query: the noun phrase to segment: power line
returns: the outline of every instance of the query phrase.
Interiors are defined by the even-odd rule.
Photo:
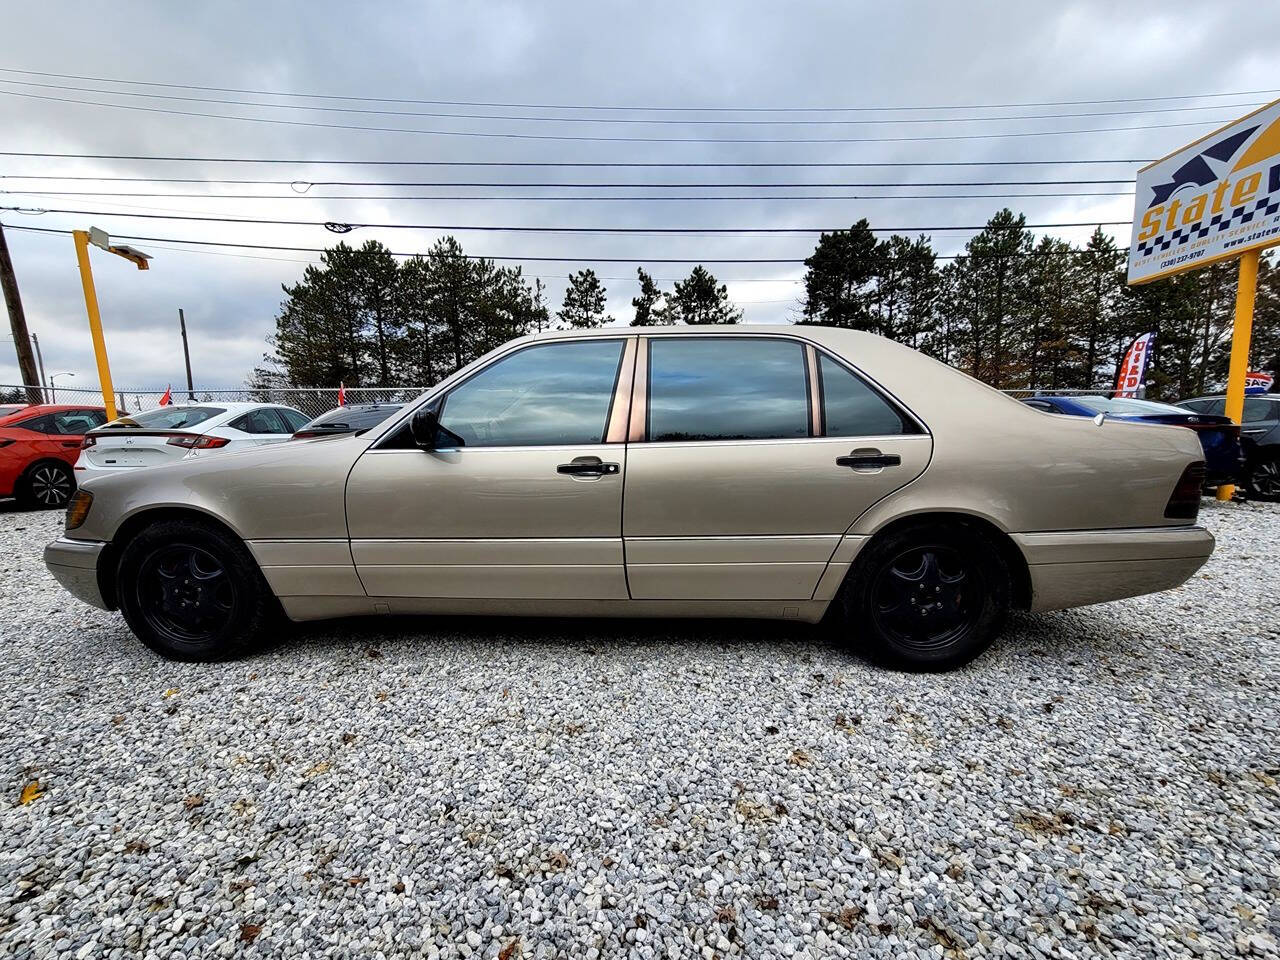
[[[315,221],[244,217],[228,217],[55,208],[46,209],[0,206],[0,210],[26,214],[50,214],[89,216],[112,216],[126,218],[171,220],[189,222],[228,223],[262,225],[324,227],[341,234],[354,229],[415,229],[456,232],[491,232],[620,235],[640,233],[659,235],[751,234],[808,235],[842,231],[844,227],[601,227],[586,226],[474,225],[387,223],[339,223],[332,221]],[[896,233],[978,231],[985,229],[985,225],[920,225],[870,228],[872,233]],[[1090,221],[1083,222],[1028,223],[1022,225],[1029,229],[1128,225],[1131,221]]]
[[[642,264],[647,263],[682,264],[804,264],[804,258],[723,258],[717,259],[697,258],[590,257],[518,256],[490,256],[462,254],[464,259],[511,262],[606,263]],[[117,239],[129,240],[144,243],[160,243],[240,249],[253,249],[322,254],[328,251],[324,248],[318,248],[219,241],[196,240],[130,235],[116,235]],[[46,234],[71,235],[72,231],[64,229],[17,226],[11,226],[10,229]],[[935,260],[977,259],[971,255],[935,255]],[[421,252],[403,252],[391,251],[394,257],[416,257]],[[1080,251],[1068,250],[1047,255],[1077,255]],[[1018,256],[1046,256],[1044,252],[1032,251]]]
[[[1194,127],[1225,123],[1226,119],[1191,121],[1173,123],[1059,130],[998,132],[977,134],[877,137],[740,138],[734,137],[653,137],[578,135],[446,130],[319,122],[279,118],[251,117],[52,96],[0,89],[0,96],[5,96],[167,115],[313,128],[401,133],[445,137],[567,142],[682,143],[836,144],[963,141],[1055,136]]]
[[[1263,104],[1252,102],[1102,111],[994,116],[930,117],[850,119],[730,119],[615,117],[561,117],[399,110],[278,103],[223,98],[132,92],[64,84],[52,84],[29,81],[0,79],[0,83],[47,89],[66,90],[103,95],[272,109],[317,111],[348,114],[470,120],[492,120],[537,123],[564,123],[597,124],[776,126],[923,124],[985,122],[1124,116],[1209,110],[1253,108]]]
[[[313,187],[455,188],[661,189],[733,189],[868,188],[927,187],[946,188],[1024,186],[1087,186],[1129,184],[1133,178],[1030,180],[872,182],[831,181],[779,182],[709,182],[701,181],[651,182],[597,181],[592,182],[524,181],[384,181],[330,180],[326,181],[199,178],[175,178],[38,174],[0,175],[0,180],[51,180],[81,182],[182,184],[289,187],[296,193],[305,193]]]
[[[545,104],[435,99],[395,98],[303,93],[87,76],[6,68],[0,68],[0,72],[25,75],[116,84],[296,98],[452,106],[541,109],[666,112],[766,112],[770,113],[904,111],[1036,107],[1150,102],[1270,95],[1280,91],[1275,89],[1203,94],[1171,95],[1090,100],[1023,102],[987,104],[805,107],[789,106],[785,107],[655,106],[585,104]]]
[[[870,200],[935,199],[1000,199],[1134,196],[1134,191],[1090,191],[1060,192],[885,194],[880,195],[850,194],[784,195],[780,196],[758,195],[586,195],[564,196],[528,195],[489,196],[450,196],[359,194],[355,195],[296,193],[278,195],[262,194],[231,194],[21,190],[0,190],[0,195],[49,196],[81,196],[107,199],[114,197],[168,199],[172,198],[221,200],[225,199],[280,200],[330,200],[459,201],[544,201],[549,202],[598,201],[722,201]]]
[[[422,160],[279,158],[215,157],[157,155],[57,153],[25,151],[0,151],[0,156],[49,159],[127,160],[134,161],[259,164],[455,167],[626,168],[866,168],[1082,165],[1147,163],[1150,158],[1021,160],[909,161],[674,161],[659,162],[635,161],[521,161]]]

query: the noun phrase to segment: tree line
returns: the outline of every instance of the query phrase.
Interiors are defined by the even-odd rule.
[[[866,330],[906,343],[1001,389],[1097,389],[1113,385],[1119,360],[1133,337],[1152,330],[1158,335],[1149,375],[1152,397],[1175,398],[1205,392],[1225,380],[1234,303],[1235,265],[1231,262],[1134,288],[1125,284],[1125,252],[1099,228],[1082,247],[1050,236],[1033,237],[1022,216],[1004,208],[967,242],[964,252],[943,263],[927,236],[878,238],[865,218],[845,230],[822,234],[806,265],[803,296],[797,301],[798,321]],[[570,273],[561,306],[552,315],[542,282],[488,259],[467,256],[455,238],[445,236],[424,253],[399,261],[378,241],[332,247],[292,285],[286,285],[266,361],[250,378],[255,385],[430,385],[514,336],[555,328],[583,329],[621,322],[606,312],[606,289],[591,268]],[[637,269],[639,294],[632,299],[632,325],[733,324],[743,319],[724,285],[700,264],[666,291],[642,268]],[[1260,272],[1251,355],[1254,369],[1280,368],[1280,271],[1265,257]]]

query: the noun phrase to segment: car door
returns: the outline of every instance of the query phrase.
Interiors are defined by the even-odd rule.
[[[621,517],[626,425],[635,339],[623,336],[559,340],[522,346],[500,356],[434,400],[442,430],[436,449],[424,450],[414,445],[406,423],[360,457],[349,475],[346,504],[352,554],[361,580],[370,596],[502,599],[625,599],[627,595],[621,540]]]
[[[1241,435],[1256,444],[1260,442],[1280,426],[1280,401],[1265,397],[1247,397],[1244,402],[1241,429]]]
[[[659,600],[810,599],[849,526],[863,511],[922,472],[930,457],[931,439],[918,422],[847,365],[797,338],[778,336],[680,336],[643,338],[639,344],[623,517],[628,581],[632,598]]]

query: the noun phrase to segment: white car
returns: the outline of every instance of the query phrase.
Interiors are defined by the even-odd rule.
[[[224,450],[237,450],[289,440],[296,430],[308,422],[309,417],[294,408],[270,404],[239,402],[212,402],[166,406],[111,421],[85,435],[75,469],[78,481],[127,469],[172,463]]]

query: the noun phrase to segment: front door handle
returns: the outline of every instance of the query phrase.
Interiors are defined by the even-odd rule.
[[[599,477],[618,474],[621,466],[617,463],[602,462],[601,458],[593,456],[576,457],[569,463],[557,465],[557,473],[578,477]]]
[[[901,457],[896,454],[883,454],[878,449],[852,451],[850,455],[838,457],[835,462],[837,466],[849,467],[854,469],[865,468],[881,468],[889,466],[897,466],[901,464]]]

